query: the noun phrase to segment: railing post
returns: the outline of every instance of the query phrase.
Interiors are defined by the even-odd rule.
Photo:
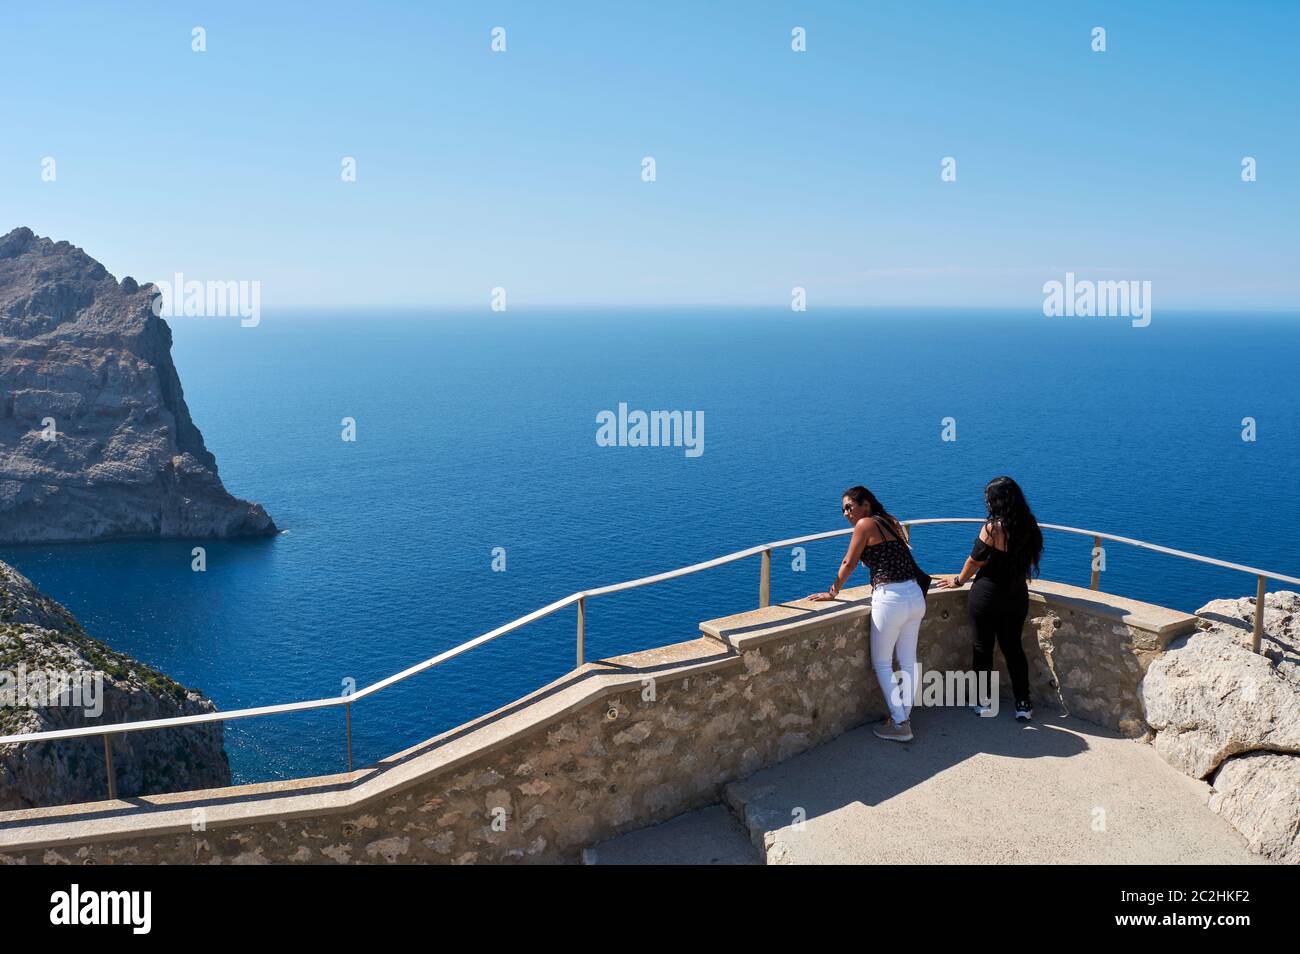
[[[762,552],[759,593],[759,608],[765,608],[770,606],[771,553],[771,549]]]
[[[904,541],[910,548],[910,528],[908,524],[904,522],[900,522]]]
[[[1257,579],[1257,590],[1252,640],[1252,652],[1261,653],[1261,648],[1265,610],[1266,588],[1266,578],[1261,574]]]
[[[578,669],[585,664],[585,597],[580,597],[577,606],[576,656],[576,663]]]
[[[351,706],[350,701],[345,706],[346,742],[347,764],[347,770],[350,774],[353,768],[352,745]]]
[[[1093,536],[1093,546],[1091,558],[1091,568],[1090,589],[1094,591],[1099,591],[1100,571],[1099,559],[1101,552],[1101,540],[1099,536]]]
[[[108,796],[110,800],[116,799],[116,794],[115,775],[111,747],[111,734],[105,733],[103,737],[106,767],[106,772]]]

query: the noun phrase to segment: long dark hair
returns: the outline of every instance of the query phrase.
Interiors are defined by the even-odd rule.
[[[1039,576],[1039,563],[1043,547],[1043,534],[1020,486],[1009,476],[999,476],[990,481],[985,490],[986,502],[990,523],[999,524],[1005,534],[1007,552],[1014,566],[1028,578]]]
[[[887,512],[875,495],[866,486],[857,485],[844,491],[841,498],[848,497],[857,505],[867,504],[869,508],[869,516],[883,518],[894,532],[898,539],[906,541],[906,534],[900,522],[894,516]]]

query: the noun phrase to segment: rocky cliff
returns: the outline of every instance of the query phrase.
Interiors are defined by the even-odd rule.
[[[0,544],[104,539],[115,537],[229,537],[275,534],[275,523],[259,505],[232,497],[219,480],[216,462],[190,416],[172,359],[170,327],[151,308],[154,290],[125,277],[120,283],[80,248],[36,236],[28,228],[19,228],[0,238]]]
[[[90,638],[66,609],[44,596],[11,567],[0,561],[0,736],[92,725],[165,718],[214,711],[215,705],[195,690],[185,688],[155,670]],[[114,773],[119,798],[231,784],[220,722],[209,725],[118,735],[113,742]],[[0,811],[105,799],[107,793],[102,736],[45,743],[13,743],[0,746]]]
[[[1171,765],[1212,785],[1209,807],[1234,824],[1255,851],[1281,863],[1300,864],[1300,593],[1283,591],[1266,594],[1262,655],[1249,650],[1256,602],[1251,598],[1216,600],[1199,609],[1200,630],[1171,644],[1152,665],[1143,680],[1142,696],[1155,750]]]

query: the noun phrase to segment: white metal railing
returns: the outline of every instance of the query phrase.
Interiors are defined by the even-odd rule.
[[[847,528],[776,541],[666,572],[588,590],[581,590],[347,695],[326,698],[169,718],[0,736],[0,745],[19,743],[44,742],[101,735],[104,743],[109,798],[116,798],[110,738],[116,734],[187,726],[342,706],[345,710],[347,766],[352,771],[351,704],[535,621],[575,604],[577,609],[576,662],[579,667],[585,663],[584,645],[587,599],[646,586],[700,572],[761,554],[759,607],[770,606],[771,555],[773,550],[851,534],[852,528]],[[1099,555],[1102,539],[1255,576],[1257,580],[1257,596],[1252,645],[1254,652],[1260,652],[1266,580],[1275,580],[1300,586],[1300,578],[1221,560],[1128,538],[1089,530],[1050,524],[1039,524],[1043,529],[1093,538],[1093,566],[1090,585],[1093,590],[1099,589]],[[984,518],[931,518],[902,521],[905,531],[920,525],[968,523],[983,524]]]

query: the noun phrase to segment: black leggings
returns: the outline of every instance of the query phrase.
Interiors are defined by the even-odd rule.
[[[972,585],[969,596],[969,612],[974,631],[973,669],[977,677],[992,671],[994,642],[1001,647],[1011,679],[1014,698],[1017,702],[1029,702],[1028,662],[1022,646],[1021,635],[1028,612],[1028,590],[1022,587],[1006,588],[988,580],[977,580]]]

